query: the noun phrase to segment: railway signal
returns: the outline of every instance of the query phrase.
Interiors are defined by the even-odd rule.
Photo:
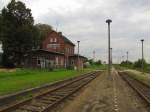
[[[112,74],[111,73],[111,69],[110,60],[110,23],[113,21],[111,19],[107,19],[106,22],[107,24],[108,22],[108,75]]]

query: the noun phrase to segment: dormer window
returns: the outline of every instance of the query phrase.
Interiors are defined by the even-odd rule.
[[[54,42],[57,42],[57,38],[54,38]]]
[[[53,38],[50,38],[50,42],[53,42]]]
[[[57,38],[50,38],[50,42],[52,43],[53,42],[57,42]]]

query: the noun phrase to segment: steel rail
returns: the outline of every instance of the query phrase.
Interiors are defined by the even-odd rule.
[[[67,82],[66,82],[55,88],[53,90],[47,91],[44,93],[38,95],[34,97],[26,99],[22,101],[15,104],[11,105],[8,107],[1,109],[0,112],[13,112],[15,109],[15,112],[17,112],[17,110],[19,110],[18,112],[26,112],[24,111],[29,112],[27,111],[34,112],[45,112],[49,110],[51,108],[55,106],[60,103],[60,102],[64,100],[74,93],[76,92],[82,87],[91,81],[99,75],[98,70],[97,72],[89,73],[90,74],[80,76],[76,78],[72,79]],[[61,95],[63,96],[61,97],[56,98],[56,100],[53,99],[58,96],[56,95],[55,97],[55,93],[53,96],[52,93],[58,92],[57,91],[59,92],[60,90],[60,94],[58,95],[62,96]],[[67,94],[63,94],[61,92],[64,92],[65,93],[65,90],[67,90],[69,87],[70,91],[71,92],[67,91],[66,92],[66,93]],[[46,97],[48,98],[44,100],[41,98],[48,96],[50,97]],[[40,101],[42,101],[41,105],[37,106],[38,105]],[[53,98],[49,101],[47,100],[51,98],[51,97]],[[43,106],[42,105],[42,104],[46,106],[45,107]],[[33,101],[35,102],[33,105]],[[47,101],[48,104],[46,104]],[[45,103],[43,103],[44,101]],[[52,96],[49,96],[50,95]]]
[[[146,101],[149,106],[150,106],[150,86],[144,84],[138,80],[135,79],[130,77],[127,73],[123,72],[119,72],[119,74],[122,78],[124,80],[128,83],[129,86],[130,84],[130,88],[131,87],[137,92],[140,97]]]

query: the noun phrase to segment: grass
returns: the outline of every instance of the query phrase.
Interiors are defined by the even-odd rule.
[[[107,65],[92,65],[87,68],[85,69],[90,70],[106,70]]]
[[[149,86],[150,86],[150,74],[144,74],[140,72],[134,71],[126,71],[130,77],[131,77],[140,81]]]
[[[83,73],[91,71],[89,70],[78,71],[72,70],[58,70],[50,72],[45,70],[46,71],[36,70],[19,69],[15,70],[17,71],[9,72],[0,72],[0,95],[8,94],[11,93],[26,89],[34,87],[48,83],[54,82],[56,81],[65,79],[76,76]]]
[[[143,71],[145,72],[144,75],[141,71],[141,69],[135,68],[134,69],[132,68],[124,67],[119,65],[115,65],[115,68],[119,70],[123,70],[128,73],[129,76],[140,81],[149,86],[150,86],[150,73],[149,75],[150,71],[150,67],[149,69],[150,66],[146,66],[148,67]]]
[[[115,65],[115,68],[119,69],[117,70],[122,70],[131,69],[136,70],[142,72],[142,68],[136,68],[132,66],[125,66]],[[146,64],[148,65],[144,66],[144,73],[150,73],[150,64]]]

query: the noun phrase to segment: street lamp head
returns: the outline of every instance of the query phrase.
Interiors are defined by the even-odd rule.
[[[144,40],[145,39],[141,39],[142,43]]]
[[[108,22],[108,24],[112,22],[112,20],[111,19],[107,19],[106,22],[107,24]]]

